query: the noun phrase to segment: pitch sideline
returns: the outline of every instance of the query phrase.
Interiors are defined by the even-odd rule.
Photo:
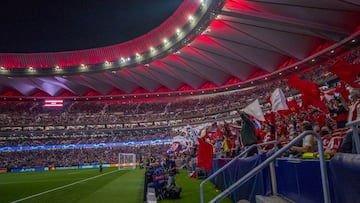
[[[70,186],[74,185],[90,180],[106,175],[116,172],[118,172],[118,170],[113,170],[115,171],[112,171],[102,174],[92,177],[72,183],[62,186],[55,188],[39,193],[23,198],[10,202],[11,203],[15,203],[19,202],[36,197],[45,194],[62,189]]]

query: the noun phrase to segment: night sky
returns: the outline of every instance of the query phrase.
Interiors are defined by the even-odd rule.
[[[182,4],[183,0],[27,0],[23,1],[19,0],[5,0],[1,1],[0,24],[0,53],[25,53],[52,52],[76,50],[100,47],[112,45],[127,41],[135,38],[147,33],[158,26],[174,13],[177,8]]]

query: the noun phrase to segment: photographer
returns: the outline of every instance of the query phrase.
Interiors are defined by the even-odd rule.
[[[167,166],[168,168],[168,177],[167,188],[170,188],[172,186],[176,186],[175,177],[175,176],[177,172],[176,164],[175,160],[175,156],[172,154],[173,155],[169,155],[169,158]]]

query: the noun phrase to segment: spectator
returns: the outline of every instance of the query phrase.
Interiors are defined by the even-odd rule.
[[[303,139],[302,147],[296,146],[291,147],[291,150],[297,152],[303,153],[308,152],[314,152],[315,146],[315,140],[313,135],[309,134],[310,135],[306,135]],[[310,122],[306,121],[305,120],[302,124],[302,131],[313,131],[313,127]]]
[[[164,186],[166,182],[165,178],[165,174],[163,169],[158,160],[156,160],[152,165],[153,169],[152,178],[152,182],[148,184],[148,187],[151,188],[155,188],[156,197],[158,197],[161,195],[163,186]]]
[[[354,88],[350,89],[350,98],[352,102],[352,104],[349,109],[349,111],[348,122],[355,121],[360,119],[360,89],[357,89]]]
[[[177,169],[175,161],[175,156],[173,155],[169,155],[169,160],[167,165],[168,171],[168,177],[167,188],[170,188],[172,186],[176,186],[175,175],[176,177]]]
[[[356,149],[355,142],[353,138],[353,131],[348,131],[350,132],[347,132],[343,140],[342,147],[341,145],[342,151],[342,152],[347,153],[351,153],[356,154],[358,153]],[[360,140],[360,127],[358,127],[358,133],[357,133],[359,137]]]
[[[338,133],[331,133],[331,132],[328,126],[322,126],[320,135],[321,134],[323,141],[324,156],[327,158],[329,158],[333,156],[336,152],[340,151],[341,147],[341,143],[342,143],[343,138],[341,135],[340,137]],[[319,152],[315,152],[314,155],[314,157],[318,157]]]

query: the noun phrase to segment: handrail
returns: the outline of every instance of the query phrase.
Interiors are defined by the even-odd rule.
[[[217,175],[228,167],[239,158],[246,154],[247,152],[256,147],[257,147],[270,144],[275,144],[279,142],[275,141],[269,141],[271,142],[266,142],[258,144],[254,144],[250,146],[245,150],[242,152],[237,156],[231,160],[231,161],[227,163],[220,169],[215,172],[200,183],[200,202],[203,203],[204,203],[203,186],[205,183],[212,179]]]
[[[272,162],[278,157],[289,149],[295,144],[306,136],[310,134],[316,137],[318,146],[318,149],[320,157],[320,166],[322,182],[323,187],[324,203],[329,203],[331,202],[329,189],[328,178],[326,168],[322,141],[320,135],[316,133],[313,131],[305,131],[302,133],[289,143],[269,157],[262,163],[249,172],[232,185],[217,196],[212,200],[211,199],[210,203],[214,203],[219,201],[225,198],[228,194],[232,192],[238,187],[245,183],[245,182],[249,180],[259,172]]]
[[[352,137],[355,143],[355,147],[357,152],[355,153],[360,154],[360,139],[358,135],[358,131],[357,127],[360,123],[360,119],[358,120],[352,121],[347,123],[346,126],[351,128],[352,129],[352,133],[353,133]]]

